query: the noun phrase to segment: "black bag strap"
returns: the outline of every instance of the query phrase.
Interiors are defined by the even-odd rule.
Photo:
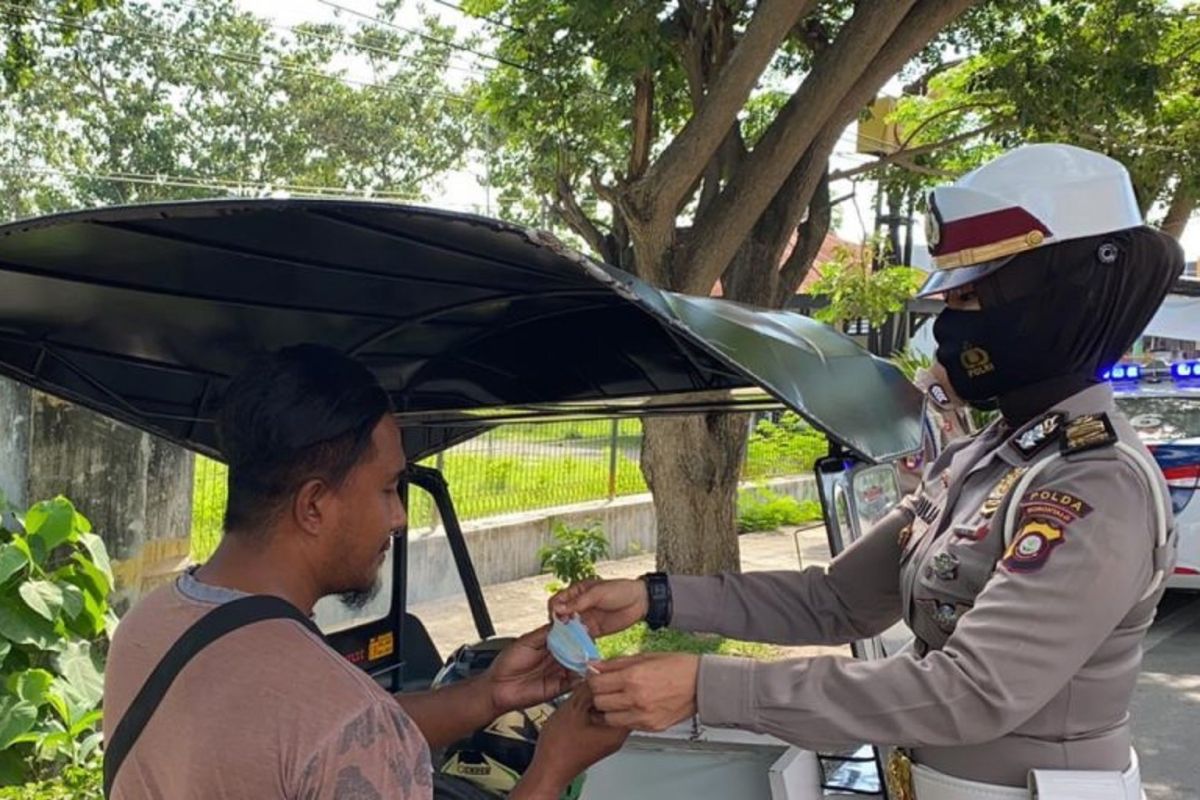
[[[175,679],[188,662],[212,642],[233,631],[256,622],[280,618],[296,620],[318,636],[322,635],[316,624],[293,605],[282,598],[265,595],[252,595],[224,603],[211,610],[189,628],[172,646],[156,666],[116,727],[112,739],[105,745],[103,770],[105,798],[110,797],[119,769]]]

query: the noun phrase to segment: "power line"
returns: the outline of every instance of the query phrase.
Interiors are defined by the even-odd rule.
[[[75,21],[80,18],[62,14],[41,15],[32,13],[23,7],[7,2],[0,2],[0,8],[22,14],[26,18],[37,20],[50,25],[59,25],[80,31],[121,39],[157,42],[189,53],[208,56],[247,66],[256,66],[266,69],[275,69],[299,75],[337,81],[347,84],[393,92],[419,98],[435,97],[452,102],[469,103],[468,99],[460,95],[433,91],[421,92],[368,81],[359,80],[306,67],[297,67],[282,59],[276,62],[265,61],[248,54],[216,49],[208,49],[173,41],[169,37],[156,34],[133,31],[121,31],[88,25]]]
[[[351,8],[333,0],[315,0],[319,3],[355,16],[417,37],[428,42],[441,45],[521,70],[531,72],[538,72],[531,67],[498,56],[478,51],[460,44],[401,26],[395,23]]]
[[[216,178],[125,172],[106,173],[22,165],[0,165],[0,171],[11,175],[38,174],[125,184],[175,188],[223,190],[235,194],[262,196],[267,192],[286,192],[293,195],[339,199],[395,201],[416,204],[430,204],[427,199],[406,193],[384,190],[355,190],[348,187],[340,187],[268,182],[253,182]],[[478,207],[474,204],[453,204],[439,203],[438,207],[472,210]]]
[[[449,62],[444,63],[431,59],[413,55],[403,51],[355,41],[348,38],[322,34],[297,26],[289,26],[271,22],[259,17],[260,22],[274,29],[286,32],[298,37],[306,37],[322,41],[345,45],[359,50],[422,64],[463,72],[473,76],[486,77],[487,73]],[[209,9],[195,3],[176,0],[178,6],[204,12]]]
[[[478,15],[472,14],[464,10],[461,6],[446,0],[432,0],[437,4],[454,10],[467,17],[486,22],[495,26],[500,27],[519,34],[525,35],[526,31],[521,28],[513,26],[503,21],[487,15]]]

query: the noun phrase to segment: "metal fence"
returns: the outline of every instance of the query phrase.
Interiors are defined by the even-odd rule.
[[[448,482],[460,519],[466,520],[647,492],[640,467],[641,423],[636,419],[505,425],[422,462],[440,469]],[[825,447],[824,439],[791,415],[754,421],[750,435],[742,478],[756,480],[808,472]],[[226,468],[218,462],[197,456],[192,528],[193,556],[205,558],[219,539],[226,495]],[[423,491],[415,490],[410,493],[409,524],[416,530],[437,523],[432,501]]]

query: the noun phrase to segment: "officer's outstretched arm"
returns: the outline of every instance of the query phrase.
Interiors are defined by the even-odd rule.
[[[746,640],[784,644],[843,644],[884,631],[901,618],[901,603],[899,587],[900,532],[912,522],[912,512],[899,506],[878,522],[863,537],[832,561],[828,568],[814,567],[801,571],[777,571],[709,576],[671,576],[673,611],[671,626],[685,630],[709,632]]]
[[[1040,476],[1034,489],[1079,500],[1072,519],[1023,510],[1015,537],[972,609],[963,614],[943,649],[919,658],[907,653],[871,663],[833,656],[768,663],[704,655],[699,672],[698,711],[704,723],[735,726],[771,733],[799,745],[809,747],[866,742],[914,746],[986,743],[1010,732],[1041,710],[1074,677],[1139,602],[1152,577],[1153,519],[1151,501],[1139,472],[1107,451],[1084,460],[1059,462]]]

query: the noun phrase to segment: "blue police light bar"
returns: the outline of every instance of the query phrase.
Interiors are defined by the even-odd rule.
[[[1112,376],[1113,380],[1122,380],[1126,379],[1126,367],[1117,364],[1112,370]]]
[[[1188,362],[1180,362],[1173,365],[1172,372],[1176,378],[1188,378],[1196,374],[1194,367],[1200,367],[1200,364],[1195,364]]]
[[[1132,365],[1126,368],[1126,377],[1129,379],[1136,379],[1140,378],[1141,374],[1140,366]]]

